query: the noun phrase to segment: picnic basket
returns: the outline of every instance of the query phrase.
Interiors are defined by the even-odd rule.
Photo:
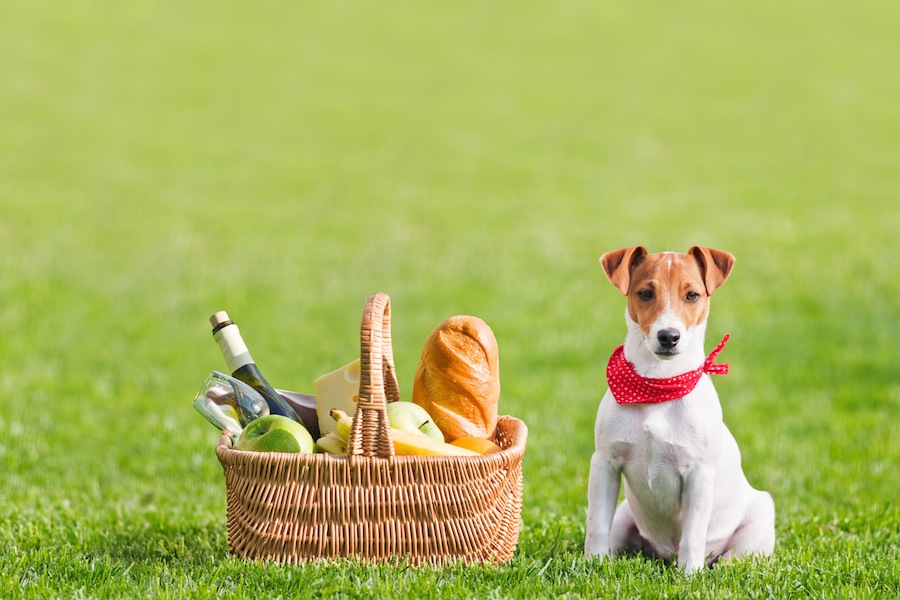
[[[354,558],[377,562],[398,559],[414,563],[438,563],[456,559],[501,563],[511,559],[518,541],[522,495],[522,464],[528,429],[522,421],[510,416],[499,417],[496,440],[502,451],[471,457],[394,455],[385,403],[399,400],[390,334],[390,298],[378,292],[367,299],[361,318],[361,375],[358,405],[348,444],[349,455],[262,453],[233,450],[228,435],[221,436],[215,451],[225,473],[228,541],[230,553],[252,559],[296,563],[316,558]]]

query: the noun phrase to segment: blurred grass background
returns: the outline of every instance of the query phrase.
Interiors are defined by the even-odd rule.
[[[841,595],[857,588],[858,563],[816,563],[830,556],[875,554],[874,588],[897,575],[898,335],[900,79],[895,4],[870,0],[846,5],[811,2],[689,3],[392,2],[132,2],[121,6],[81,1],[12,3],[0,21],[0,324],[0,536],[0,589],[6,596],[89,591],[114,596],[161,576],[173,587],[148,588],[173,597],[196,592],[187,581],[221,585],[221,569],[246,573],[235,595],[266,587],[266,571],[225,558],[224,483],[213,449],[217,434],[189,404],[208,372],[225,366],[209,333],[207,316],[224,308],[236,319],[267,378],[277,386],[311,393],[314,378],[357,356],[359,313],[367,294],[382,290],[392,297],[395,353],[402,394],[408,399],[421,345],[431,329],[450,314],[475,314],[492,326],[501,346],[502,412],[522,417],[530,427],[520,557],[509,571],[461,571],[460,595],[541,596],[601,588],[609,574],[581,558],[587,469],[606,358],[624,336],[623,299],[605,280],[596,259],[605,251],[632,244],[680,252],[697,243],[729,250],[739,259],[732,277],[714,298],[709,338],[730,332],[731,376],[716,380],[727,422],[741,445],[750,481],[776,498],[780,544],[769,583],[791,581],[793,564],[832,574]],[[315,577],[336,577],[324,566]]]

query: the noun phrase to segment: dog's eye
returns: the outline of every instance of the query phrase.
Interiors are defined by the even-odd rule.
[[[686,295],[685,299],[689,302],[695,302],[700,298],[700,294],[696,292],[692,291],[691,291],[686,294]]]
[[[637,295],[641,300],[645,300],[645,301],[653,299],[653,291],[651,290],[642,290],[638,292],[637,291]]]

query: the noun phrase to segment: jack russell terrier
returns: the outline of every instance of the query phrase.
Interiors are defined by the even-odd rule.
[[[599,259],[610,282],[627,297],[626,319],[628,330],[624,344],[616,348],[606,370],[609,387],[600,404],[595,425],[595,450],[590,463],[585,554],[603,557],[625,550],[676,562],[686,573],[694,573],[721,558],[735,558],[749,554],[770,555],[774,547],[774,503],[769,493],[752,488],[742,471],[739,447],[723,422],[721,405],[709,374],[727,374],[728,365],[713,363],[729,336],[706,358],[703,348],[711,295],[727,278],[736,259],[727,252],[696,246],[687,253],[649,253],[639,246],[608,252]],[[625,499],[616,509],[622,475],[625,479]]]

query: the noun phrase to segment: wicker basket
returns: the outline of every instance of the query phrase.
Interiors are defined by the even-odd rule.
[[[358,406],[350,436],[349,455],[260,453],[232,450],[228,436],[222,436],[215,451],[223,467],[227,492],[228,541],[231,553],[249,558],[294,563],[320,557],[354,557],[378,562],[398,557],[416,563],[454,560],[505,562],[512,557],[518,541],[522,493],[522,463],[528,430],[523,422],[510,416],[500,416],[496,440],[502,451],[474,457],[428,456],[394,456],[385,404],[399,399],[390,338],[390,303],[387,294],[370,295],[363,311],[361,325],[361,378]]]

